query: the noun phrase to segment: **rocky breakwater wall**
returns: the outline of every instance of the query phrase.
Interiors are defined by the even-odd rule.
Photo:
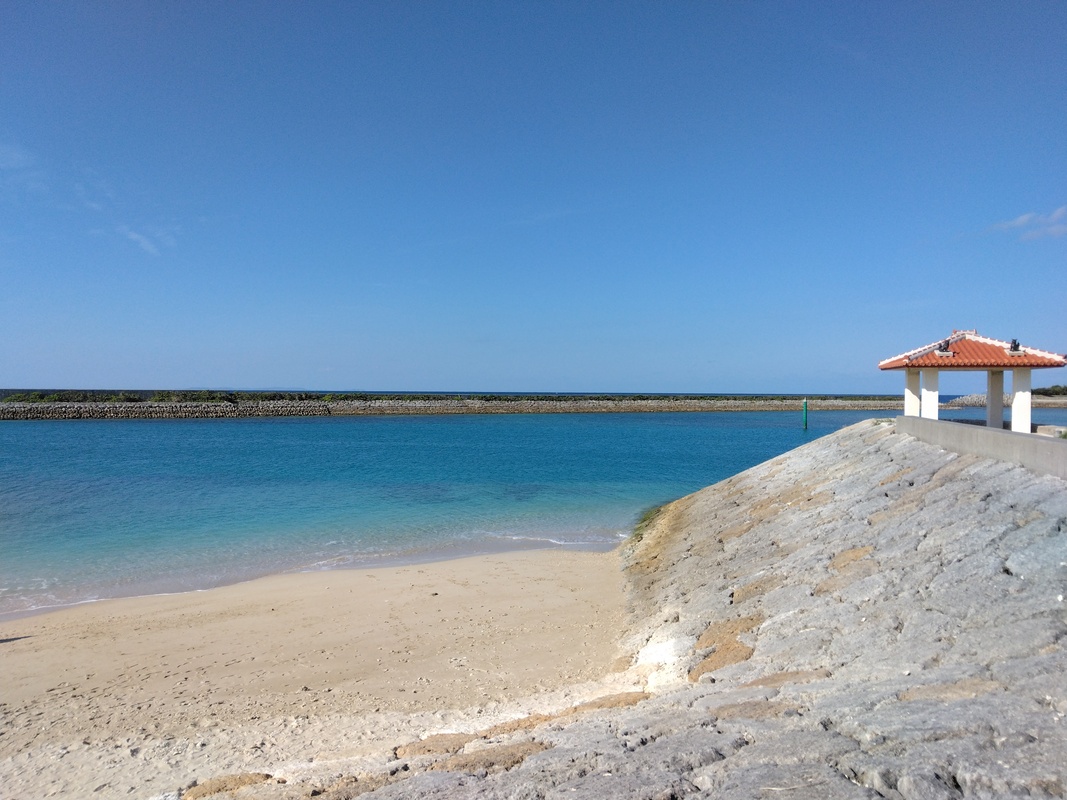
[[[893,423],[869,421],[840,431],[662,508],[627,546],[626,566],[632,585],[633,622],[624,639],[634,656],[626,675],[638,690],[554,714],[537,715],[480,731],[474,726],[426,731],[422,740],[396,749],[358,774],[335,774],[315,789],[324,797],[425,798],[644,798],[719,797],[859,798],[1064,797],[1067,777],[1067,483],[1005,463],[949,453],[896,432]],[[295,797],[308,786],[261,784],[254,797]]]
[[[654,399],[526,399],[500,400],[456,397],[427,399],[388,398],[372,400],[212,402],[120,402],[116,403],[64,402],[0,403],[0,420],[137,419],[238,418],[256,417],[449,414],[580,413],[611,412],[778,411],[799,410],[803,400],[789,398],[713,399],[670,398]],[[900,401],[866,400],[843,398],[827,398],[808,401],[812,411],[839,409],[900,410]]]
[[[959,397],[945,403],[940,404],[942,408],[956,408],[985,407],[987,399],[985,394],[972,394]],[[1067,408],[1067,396],[1045,396],[1034,394],[1031,399],[1032,406],[1038,408]],[[1011,393],[1004,393],[1002,400],[1003,406],[1006,410],[1011,407],[1012,397]]]
[[[47,402],[25,403],[0,403],[0,420],[60,420],[83,419],[171,419],[294,416],[324,416],[330,413],[327,403],[308,401],[293,402],[277,401],[266,401],[251,403],[182,403],[172,402],[107,403],[81,402],[77,403]]]

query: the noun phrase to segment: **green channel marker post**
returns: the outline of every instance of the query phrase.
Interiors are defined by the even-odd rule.
[[[806,397],[803,402],[803,429],[806,430],[808,429],[808,402]]]

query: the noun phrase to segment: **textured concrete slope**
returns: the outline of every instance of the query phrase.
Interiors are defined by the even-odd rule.
[[[698,681],[679,693],[721,720],[724,703],[749,745],[736,755],[691,778],[700,788],[735,785],[745,773],[734,770],[752,761],[780,773],[785,762],[799,785],[805,769],[821,766],[830,787],[846,779],[890,797],[998,796],[1008,794],[1063,796],[1067,759],[1067,660],[1063,647],[1067,577],[1067,484],[1003,463],[948,453],[893,432],[893,425],[870,422],[847,429],[668,506],[630,555],[637,606],[657,614],[638,623],[632,637],[653,685]]]
[[[461,737],[430,739],[410,749],[400,748],[376,769],[322,783],[323,797],[558,798],[631,798],[714,797],[850,798],[1063,797],[1067,780],[1067,620],[1067,483],[1003,463],[948,453],[895,432],[892,423],[867,422],[829,436],[665,507],[630,548],[627,567],[633,586],[634,622],[625,639],[635,657],[629,676],[648,690],[555,717],[542,716]],[[262,797],[296,797],[307,788],[261,785]]]

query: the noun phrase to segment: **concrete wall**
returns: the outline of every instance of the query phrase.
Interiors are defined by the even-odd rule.
[[[1040,474],[1047,474],[1067,479],[1067,440],[987,428],[983,426],[902,416],[896,418],[896,430],[949,451],[980,456],[1018,464]]]

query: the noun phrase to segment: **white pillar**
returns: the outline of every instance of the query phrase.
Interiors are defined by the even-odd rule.
[[[1012,408],[1011,430],[1015,432],[1031,433],[1031,369],[1014,369],[1012,381],[1013,392],[1011,410]]]
[[[915,417],[920,416],[920,374],[918,370],[912,369],[906,369],[905,374],[904,416]]]
[[[1003,371],[996,371],[990,370],[987,374],[986,424],[989,428],[1002,429],[1003,425],[1003,411],[1004,377]]]
[[[938,387],[939,371],[935,369],[922,369],[921,374],[921,393],[920,416],[929,419],[938,419],[939,394]]]

